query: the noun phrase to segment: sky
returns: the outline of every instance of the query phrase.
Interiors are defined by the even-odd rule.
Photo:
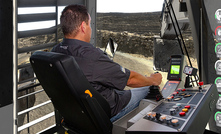
[[[161,11],[162,9],[163,1],[165,0],[97,0],[97,12],[107,13],[110,12],[116,12],[131,13],[148,12],[152,12]],[[22,23],[18,24],[18,31],[24,31],[32,29],[34,30],[35,29],[46,28],[51,27],[55,25],[55,21],[44,21],[40,22]],[[18,10],[18,14],[24,14],[43,13],[51,13],[55,12],[55,8],[51,7],[47,7],[39,9],[40,8],[35,8],[31,7],[33,8],[19,8]],[[59,7],[59,12],[61,12],[64,7]]]
[[[150,12],[161,11],[162,9],[163,1],[165,0],[97,0],[97,12],[123,12],[127,13],[142,12]]]

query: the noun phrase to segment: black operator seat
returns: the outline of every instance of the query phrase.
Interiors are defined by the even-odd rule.
[[[37,77],[40,83],[51,100],[55,108],[63,118],[64,120],[65,127],[70,128],[76,132],[79,133],[109,134],[112,133],[112,124],[110,120],[111,116],[110,108],[108,103],[90,84],[79,67],[74,58],[74,57],[58,53],[50,52],[36,51],[30,58],[30,62]]]

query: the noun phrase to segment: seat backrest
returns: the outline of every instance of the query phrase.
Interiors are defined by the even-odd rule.
[[[30,58],[30,62],[37,77],[40,83],[51,100],[56,110],[58,110],[60,114],[64,119],[65,124],[74,129],[80,133],[111,133],[112,129],[112,124],[110,121],[110,107],[108,103],[90,84],[79,67],[74,58],[74,57],[58,53],[50,52],[36,51]]]

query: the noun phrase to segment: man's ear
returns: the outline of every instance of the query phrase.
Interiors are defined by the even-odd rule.
[[[86,27],[86,23],[83,21],[81,25],[81,30],[84,34],[85,33]]]

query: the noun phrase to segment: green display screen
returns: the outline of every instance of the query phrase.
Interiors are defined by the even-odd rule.
[[[179,74],[180,66],[181,65],[171,65],[170,75],[171,74]]]

